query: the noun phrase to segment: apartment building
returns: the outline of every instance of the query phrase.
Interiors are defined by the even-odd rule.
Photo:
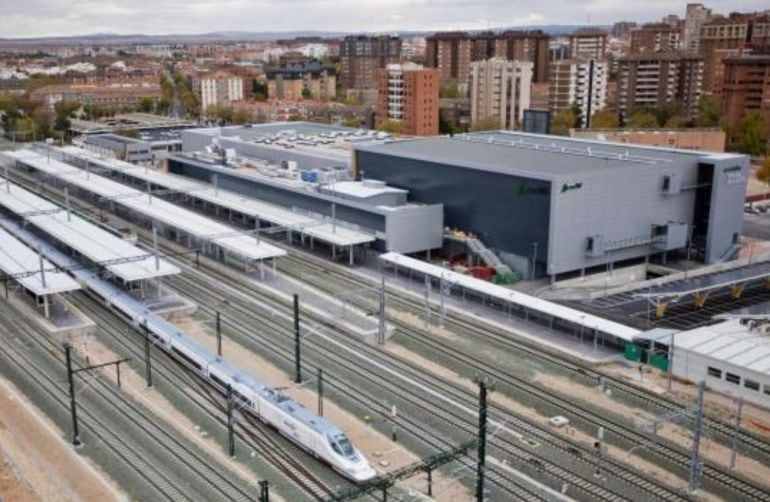
[[[379,72],[377,118],[378,125],[387,122],[401,122],[403,126],[402,132],[409,135],[422,136],[437,135],[439,130],[438,124],[439,114],[439,93],[440,85],[439,72],[434,69],[427,69],[413,63],[405,64],[391,64]]]
[[[378,72],[390,64],[399,63],[402,55],[402,41],[399,37],[383,35],[379,36],[354,35],[345,37],[340,46],[340,81],[343,89],[376,89],[378,81]]]
[[[30,94],[30,98],[34,101],[45,103],[53,109],[55,104],[62,101],[79,103],[83,105],[90,105],[111,110],[136,109],[144,98],[160,99],[162,94],[158,81],[141,83],[117,85],[83,84],[65,84],[44,86],[34,90]]]
[[[605,58],[607,53],[607,47],[608,33],[602,30],[591,28],[579,29],[570,34],[569,40],[570,52],[570,58],[575,58],[582,57],[600,60]]]
[[[770,54],[764,55],[748,55],[740,57],[725,58],[724,63],[723,102],[725,119],[729,125],[736,126],[748,112],[757,111],[764,115],[766,123],[770,124]],[[770,140],[770,132],[767,139]]]
[[[682,49],[698,53],[700,44],[700,35],[701,29],[704,23],[709,21],[712,17],[712,11],[699,3],[689,3],[686,7],[686,12],[683,33]]]
[[[704,59],[704,91],[717,95],[721,95],[721,85],[724,80],[724,59],[736,56],[747,51],[761,52],[770,50],[770,14],[742,14],[734,13],[727,17],[717,17],[702,24],[699,43],[700,53]]]
[[[703,71],[703,59],[694,53],[668,52],[653,53],[646,53],[626,56],[619,59],[620,75],[618,89],[618,104],[621,117],[627,117],[636,108],[643,106],[657,106],[666,102],[680,102],[687,117],[693,117],[697,111],[697,105],[702,91]]]
[[[204,113],[212,106],[226,106],[235,101],[240,101],[244,99],[244,85],[242,77],[228,72],[218,71],[203,76],[200,80],[201,96],[201,106]]]
[[[680,30],[676,27],[666,23],[649,23],[631,30],[630,45],[630,52],[635,53],[666,51],[679,49],[680,45]]]
[[[576,58],[557,61],[551,63],[550,77],[549,107],[554,113],[571,109],[575,104],[581,109],[581,126],[585,128],[591,126],[591,117],[606,106],[609,68],[606,60],[598,60],[590,58]]]
[[[268,86],[268,95],[271,99],[288,100],[308,99],[325,101],[334,98],[336,94],[336,79],[334,67],[322,65],[318,60],[309,62],[289,63],[283,63],[276,67],[266,69],[265,73],[267,78]]]
[[[533,82],[544,82],[548,81],[549,37],[540,30],[528,31],[511,31],[499,33],[487,32],[472,35],[465,32],[447,32],[437,33],[426,38],[426,67],[438,69],[442,83],[453,82],[463,85],[469,83],[471,63],[497,57],[510,61],[533,62]]]
[[[471,117],[471,125],[477,124],[483,121],[496,121],[496,128],[512,130],[523,120],[524,110],[530,108],[532,82],[534,63],[530,62],[510,61],[500,57],[496,57],[485,61],[478,61],[471,63],[470,87]]]

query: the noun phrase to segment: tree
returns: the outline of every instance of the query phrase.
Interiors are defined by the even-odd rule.
[[[716,97],[709,95],[702,95],[699,100],[698,105],[698,113],[696,122],[699,127],[714,127],[719,125],[722,111],[720,102]]]
[[[494,117],[483,117],[478,120],[472,124],[470,130],[473,131],[483,131],[496,130],[500,129],[500,123],[498,119]]]
[[[756,173],[756,178],[770,187],[770,156],[766,156]]]
[[[361,123],[360,119],[358,117],[354,116],[350,116],[344,118],[341,123],[343,126],[348,127],[356,128],[360,127]]]
[[[147,113],[152,112],[154,108],[154,100],[149,97],[143,97],[140,101],[138,107],[138,111]]]
[[[243,108],[239,108],[233,112],[232,119],[235,124],[246,124],[252,122],[252,113],[249,109]]]
[[[440,98],[456,99],[460,97],[460,93],[457,84],[453,83],[445,86],[440,89]]]
[[[626,126],[630,128],[658,128],[658,122],[656,116],[646,109],[638,109],[629,116],[626,121]]]
[[[301,95],[303,99],[312,99],[313,95],[312,96],[312,91],[307,87],[303,87],[302,92],[301,90]]]
[[[668,118],[664,125],[666,128],[673,129],[677,129],[687,127],[689,122],[685,116],[680,114],[676,114]]]
[[[668,123],[671,118],[678,115],[683,116],[683,107],[681,103],[677,101],[666,101],[655,107],[652,107],[646,110],[650,112],[655,116],[658,126],[663,127]]]
[[[760,156],[766,154],[767,148],[767,125],[763,115],[758,111],[751,111],[745,115],[733,132],[731,143],[734,149],[739,152],[753,156]]]
[[[591,121],[591,129],[611,129],[619,127],[619,118],[617,112],[613,110],[602,110],[593,114]]]
[[[556,113],[552,118],[550,132],[555,135],[561,135],[565,136],[569,134],[570,129],[573,128],[576,119],[574,113],[570,108]]]
[[[378,124],[377,129],[379,131],[385,132],[393,134],[405,134],[406,131],[404,123],[400,121],[388,120],[382,122]]]

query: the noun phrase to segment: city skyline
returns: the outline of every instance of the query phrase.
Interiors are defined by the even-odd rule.
[[[500,0],[480,0],[471,4],[460,0],[368,0],[361,2],[346,0],[261,0],[257,1],[231,0],[220,2],[208,0],[158,0],[152,4],[153,12],[150,16],[145,5],[124,1],[99,2],[35,0],[29,2],[0,5],[0,32],[6,38],[28,38],[54,36],[81,36],[100,33],[114,34],[183,35],[228,31],[282,32],[287,31],[389,32],[398,31],[474,30],[536,25],[604,25],[619,21],[651,22],[671,13],[684,17],[686,2],[672,2],[668,0],[652,0],[642,3],[620,4],[606,0],[593,0],[589,2],[563,2],[544,0],[533,6],[529,3]],[[708,5],[719,13],[758,11],[768,7],[761,0],[711,1]]]

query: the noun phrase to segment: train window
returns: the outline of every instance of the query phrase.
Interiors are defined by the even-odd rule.
[[[226,388],[227,386],[221,379],[212,373],[211,375],[210,373],[210,378],[216,383],[221,386],[221,387]]]
[[[766,395],[770,395],[770,384],[765,384],[764,387],[764,392]]]
[[[342,454],[347,457],[353,455],[354,451],[352,445],[348,439],[343,433],[335,437],[337,443],[342,451]]]
[[[726,381],[739,385],[740,384],[741,376],[737,375],[727,372],[725,376]]]
[[[708,367],[708,375],[716,378],[720,378],[721,380],[722,375],[722,371],[719,369],[712,367]]]
[[[760,387],[758,382],[752,380],[746,379],[744,381],[744,386],[749,389],[751,390],[758,391]]]
[[[248,406],[253,408],[254,406],[251,400],[247,398],[243,395],[237,391],[233,390],[233,395],[243,403],[247,404]]]
[[[175,354],[176,354],[183,360],[195,368],[199,370],[203,369],[202,368],[201,365],[196,362],[175,347],[174,346],[173,350]]]

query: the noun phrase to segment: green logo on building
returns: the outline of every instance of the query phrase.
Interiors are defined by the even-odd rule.
[[[723,169],[723,173],[728,173],[741,172],[742,170],[741,166],[732,166]]]
[[[517,189],[517,195],[527,195],[531,194],[536,195],[549,195],[549,190],[547,186],[536,186],[523,182],[519,182]]]

